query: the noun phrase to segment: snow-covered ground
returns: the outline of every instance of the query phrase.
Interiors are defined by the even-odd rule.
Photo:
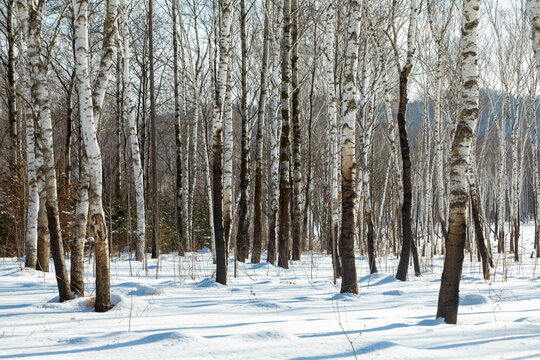
[[[363,359],[540,359],[540,285],[536,258],[531,258],[533,226],[522,226],[523,237],[522,262],[514,265],[512,258],[504,260],[495,253],[496,268],[489,283],[483,280],[478,262],[471,264],[467,255],[461,285],[461,301],[457,325],[448,325],[435,319],[442,264],[442,258],[423,262],[423,276],[402,283],[393,278],[397,263],[395,258],[378,259],[379,274],[369,277],[365,258],[357,257],[360,296],[339,296],[339,287],[332,283],[330,256],[305,253],[301,262],[293,262],[289,271],[265,264],[240,264],[234,279],[234,263],[230,264],[229,286],[217,285],[212,277],[214,268],[209,252],[191,254],[180,261],[176,255],[164,255],[158,265],[149,259],[148,273],[140,265],[125,258],[113,260],[111,264],[112,299],[117,305],[107,313],[97,314],[87,307],[93,292],[92,269],[87,274],[87,297],[59,304],[54,275],[25,269],[14,259],[0,259],[0,359],[267,359],[348,359],[356,357]]]

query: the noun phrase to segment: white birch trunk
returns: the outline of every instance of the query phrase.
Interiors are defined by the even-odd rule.
[[[96,127],[89,70],[88,19],[88,0],[73,0],[75,31],[75,66],[79,96],[79,107],[82,133],[87,157],[87,168],[89,175],[89,192],[88,196],[89,206],[89,217],[90,235],[94,238],[96,253],[96,300],[95,307],[97,312],[104,312],[112,307],[110,300],[109,253],[107,237],[107,231],[102,203],[102,159],[96,132]],[[116,22],[111,19],[110,12],[106,18],[113,23],[106,22],[105,29],[106,37],[109,31],[116,31],[109,28],[116,28]],[[106,86],[98,81],[97,91]],[[110,74],[111,66],[108,75],[104,77],[106,83]],[[107,55],[112,58],[114,50]],[[117,5],[117,1],[113,0],[111,2]],[[95,113],[99,115],[99,108]],[[111,14],[116,17],[116,13]],[[111,5],[109,2],[109,10]]]
[[[213,139],[213,202],[214,214],[213,212],[216,243],[216,281],[221,284],[225,285],[227,281],[227,264],[228,260],[227,243],[227,237],[223,233],[223,214],[222,210],[223,192],[222,162],[223,152],[223,106],[226,88],[226,81],[229,61],[230,43],[230,36],[233,8],[232,0],[222,0],[221,3],[222,12],[220,37],[220,47],[218,69],[216,76],[216,91],[212,113]]]
[[[230,245],[230,235],[233,212],[233,157],[233,127],[232,120],[233,116],[232,99],[232,79],[230,69],[227,73],[227,81],[224,104],[223,107],[223,124],[224,128],[223,139],[223,220],[225,228],[226,242]]]
[[[341,228],[340,243],[343,270],[341,292],[358,293],[358,285],[357,281],[354,251],[354,241],[356,229],[355,220],[355,209],[356,195],[355,184],[356,174],[355,137],[357,106],[357,85],[356,81],[358,61],[358,45],[360,29],[361,9],[359,0],[348,0],[349,9],[348,14],[347,40],[345,52],[344,78],[342,100],[342,124],[341,147],[343,210],[343,216]]]
[[[26,128],[27,165],[28,195],[27,222],[25,245],[25,253],[26,251],[25,267],[36,268],[37,256],[37,233],[38,223],[39,201],[39,194],[37,178],[35,144],[36,142],[34,124],[34,117],[30,107],[27,103],[24,112]],[[30,102],[30,86],[28,80],[28,74],[25,74],[25,83],[24,87],[25,97]]]
[[[338,126],[336,86],[335,81],[334,66],[335,58],[334,54],[335,22],[335,14],[336,10],[334,1],[331,0],[326,3],[327,7],[325,19],[326,34],[323,52],[324,68],[326,69],[325,76],[326,89],[328,96],[328,106],[327,110],[330,126],[330,146],[331,168],[331,229],[333,241],[337,243],[339,234],[339,216],[341,205],[340,198],[338,170],[340,166],[340,154]]]
[[[466,226],[468,214],[468,172],[471,144],[474,140],[474,130],[478,121],[479,111],[478,62],[478,22],[479,0],[468,0],[463,3],[462,37],[461,41],[462,77],[462,107],[452,147],[452,154],[450,174],[450,211],[447,250],[441,282],[438,305],[437,317],[443,317],[446,323],[456,324],[457,320],[457,314],[459,302],[459,286],[462,270],[466,232]]]
[[[37,261],[38,222],[39,204],[39,193],[37,175],[36,152],[35,146],[36,142],[34,120],[34,116],[30,105],[31,99],[31,85],[28,71],[23,71],[23,90],[26,103],[24,107],[24,114],[26,134],[27,164],[28,198],[25,241],[25,252],[26,256],[25,263],[25,267],[36,269]],[[25,14],[19,14],[20,28],[20,32],[24,34],[28,33],[28,19],[24,18]],[[21,40],[21,46],[24,58],[28,58],[26,40],[24,35]],[[29,65],[25,62],[26,68]]]
[[[540,233],[540,174],[538,154],[538,137],[540,129],[536,107],[535,108],[534,115],[535,121],[534,142],[533,140],[534,147],[533,151],[534,161],[534,168],[533,170],[534,174],[536,194],[535,193],[536,201],[536,225],[537,227],[535,233],[536,247],[536,256],[540,257],[539,241]],[[540,79],[540,0],[528,0],[527,2],[529,15],[532,27],[532,45],[535,57],[536,73],[536,80]],[[535,99],[536,97],[536,90],[535,92]]]
[[[507,180],[506,175],[506,128],[505,105],[506,105],[505,98],[503,98],[502,118],[497,123],[499,159],[496,203],[497,201],[498,223],[498,253],[505,253],[505,235],[504,231],[505,223],[506,201],[506,186]]]
[[[519,225],[518,227],[519,218],[520,185],[518,151],[518,132],[517,125],[518,127],[517,111],[512,115],[514,118],[511,133],[511,157],[512,161],[511,180],[511,197],[510,195],[511,203],[510,211],[511,229],[511,246],[510,248],[514,250],[514,260],[519,262],[519,255],[518,248],[515,247],[517,238],[519,237]]]
[[[128,15],[128,9],[126,0],[122,1],[122,13],[123,31],[122,36],[123,40],[123,44],[119,43],[119,50],[123,59],[123,75],[125,103],[125,109],[124,113],[127,121],[124,121],[128,128],[133,173],[134,178],[136,205],[137,225],[135,237],[135,243],[136,257],[137,261],[144,261],[145,255],[145,208],[144,187],[143,170],[141,161],[136,119],[136,105],[132,88],[130,64],[130,45]]]

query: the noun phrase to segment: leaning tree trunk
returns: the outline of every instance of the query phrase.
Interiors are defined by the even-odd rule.
[[[226,243],[223,231],[223,190],[222,167],[223,141],[223,103],[224,99],[229,59],[230,33],[232,19],[233,5],[231,0],[221,0],[222,18],[220,36],[220,46],[218,70],[216,77],[216,90],[214,106],[212,115],[213,125],[213,188],[213,203],[214,211],[213,216],[216,247],[216,282],[226,285],[227,279],[227,262],[228,260]]]
[[[254,223],[253,246],[251,262],[255,264],[260,262],[262,243],[263,221],[263,210],[262,206],[263,196],[263,150],[266,108],[268,79],[268,70],[270,35],[270,18],[269,14],[270,8],[270,0],[265,0],[265,4],[263,9],[264,13],[264,30],[263,49],[259,99],[257,119],[256,150],[255,190],[254,197]]]
[[[342,100],[342,126],[341,149],[343,209],[340,243],[340,252],[342,263],[342,276],[341,293],[358,293],[358,284],[356,272],[354,247],[355,231],[356,230],[354,209],[356,197],[355,187],[356,167],[355,144],[356,115],[357,111],[357,86],[356,82],[358,58],[358,47],[360,28],[361,9],[359,0],[348,0],[349,9],[348,18],[347,40],[345,52],[344,78]]]
[[[493,267],[493,262],[486,246],[479,211],[478,196],[475,170],[476,172],[476,147],[473,142],[471,147],[469,171],[468,177],[469,185],[469,194],[471,202],[471,208],[473,217],[475,233],[477,241],[478,251],[479,251],[482,263],[483,275],[485,280],[490,280],[490,266]]]
[[[145,257],[145,238],[146,234],[145,217],[145,205],[144,188],[143,169],[142,165],[137,131],[136,116],[136,108],[131,79],[130,56],[130,43],[128,27],[128,9],[126,0],[122,1],[123,43],[119,47],[119,51],[122,51],[123,67],[123,81],[125,101],[125,110],[124,114],[127,121],[124,122],[128,129],[132,165],[135,190],[137,225],[135,237],[135,252],[137,261],[143,262]]]
[[[408,99],[408,81],[412,68],[412,57],[415,51],[415,38],[417,11],[417,4],[416,0],[412,0],[410,7],[411,10],[407,42],[408,42],[407,57],[406,62],[399,75],[399,106],[397,115],[403,170],[402,174],[403,190],[403,202],[401,211],[402,233],[402,248],[396,278],[402,281],[406,281],[410,254],[413,244],[411,211],[412,207],[412,180],[411,178],[412,168],[408,138],[406,127],[406,114]],[[415,261],[415,275],[420,276],[420,270]]]
[[[290,52],[291,48],[290,37],[290,14],[291,8],[289,0],[284,0],[283,5],[283,15],[281,51],[281,121],[280,155],[279,210],[278,255],[278,266],[284,268],[288,268],[289,251],[290,227],[291,216],[290,207],[291,188],[290,179],[290,113],[289,109],[290,77]]]
[[[104,37],[104,54],[101,60],[100,70],[93,101],[89,74],[88,29],[88,0],[73,0],[73,4],[75,23],[75,67],[77,76],[79,96],[79,107],[82,132],[85,146],[87,161],[87,169],[89,176],[89,189],[88,193],[89,213],[88,222],[89,234],[94,240],[95,245],[96,273],[96,297],[95,308],[96,312],[105,312],[112,307],[110,300],[109,251],[107,239],[107,231],[102,203],[102,164],[101,153],[97,138],[95,121],[99,118],[100,109],[112,67],[112,59],[114,52],[112,48],[112,40],[116,34],[116,18],[118,1],[110,0],[106,19],[104,33],[109,34],[112,38]]]
[[[44,190],[46,194],[46,198],[41,208],[42,218],[46,217],[50,237],[60,302],[73,299],[71,291],[64,258],[59,215],[56,174],[53,145],[53,135],[47,78],[48,66],[48,60],[42,61],[42,30],[45,19],[45,5],[43,1],[38,4],[26,2],[19,0],[16,5],[19,12],[19,20],[22,25],[23,40],[28,47],[29,73],[33,83],[31,89],[32,105],[39,129],[36,144],[43,159]],[[48,257],[39,260],[48,262]],[[43,206],[46,210],[43,215]]]
[[[249,113],[247,101],[248,91],[247,87],[248,57],[247,31],[246,26],[247,18],[246,5],[245,0],[240,0],[241,34],[241,108],[242,130],[241,166],[240,177],[240,196],[238,218],[238,228],[236,242],[237,260],[244,263],[249,256],[249,216],[248,212],[249,192],[249,146],[250,142],[249,125]]]
[[[446,323],[456,324],[459,301],[459,287],[462,270],[466,237],[468,184],[467,176],[471,145],[479,113],[478,104],[479,100],[477,50],[479,0],[471,0],[463,3],[462,38],[461,42],[462,76],[462,107],[452,146],[452,154],[450,166],[450,210],[448,239],[438,303],[437,318],[442,317]]]

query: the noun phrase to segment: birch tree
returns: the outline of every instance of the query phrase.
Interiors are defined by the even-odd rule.
[[[466,234],[468,185],[467,178],[471,145],[479,113],[478,104],[479,100],[477,52],[478,46],[478,22],[479,0],[470,0],[463,3],[462,35],[461,46],[462,74],[462,108],[457,125],[452,148],[452,154],[450,166],[450,211],[447,249],[441,281],[437,313],[437,318],[442,317],[446,323],[455,324],[457,320],[457,314],[459,303],[459,286],[462,270]]]
[[[301,157],[300,151],[301,145],[300,112],[300,86],[298,70],[299,55],[298,46],[299,40],[298,25],[299,13],[298,0],[291,0],[290,32],[291,38],[291,89],[292,87],[291,108],[292,140],[293,149],[292,153],[293,157],[293,168],[292,172],[293,183],[291,208],[292,228],[291,226],[292,248],[292,260],[300,260],[302,232],[301,225],[301,190],[302,186]]]
[[[355,182],[356,171],[355,138],[357,103],[357,86],[356,82],[358,61],[358,44],[360,32],[361,8],[359,0],[348,0],[347,27],[347,39],[345,53],[344,78],[342,100],[342,131],[341,142],[342,186],[343,202],[342,219],[340,239],[340,252],[342,263],[342,276],[341,293],[358,293],[358,285],[355,262],[354,243],[356,229],[354,208],[356,199]]]
[[[291,30],[290,19],[291,5],[289,0],[283,0],[283,7],[282,37],[280,50],[281,60],[281,126],[280,149],[280,158],[279,171],[280,175],[279,186],[279,221],[278,244],[278,266],[284,268],[288,268],[291,212],[290,207],[291,190],[290,177],[290,105],[290,52],[291,48],[290,31]]]
[[[262,243],[263,219],[263,210],[262,206],[263,196],[263,153],[264,131],[266,127],[265,121],[267,98],[268,74],[269,50],[271,38],[270,30],[270,0],[265,0],[263,8],[264,18],[263,50],[261,68],[260,89],[258,105],[256,143],[256,159],[254,205],[254,223],[253,246],[251,262],[256,264],[260,262]]]
[[[131,68],[130,43],[128,27],[128,6],[126,0],[122,0],[122,5],[121,20],[123,25],[122,37],[118,42],[118,49],[123,61],[123,72],[124,100],[125,108],[124,115],[127,120],[123,122],[127,127],[128,132],[135,190],[137,225],[135,236],[135,248],[137,261],[144,261],[145,255],[145,239],[146,235],[145,216],[145,206],[144,187],[143,170],[141,160],[135,113],[136,109],[132,87],[131,74]]]
[[[241,30],[240,34],[241,38],[241,108],[242,130],[241,157],[240,184],[240,198],[238,212],[238,228],[236,240],[237,260],[244,263],[249,256],[249,226],[250,224],[248,215],[249,187],[249,175],[250,129],[249,123],[248,96],[247,80],[248,74],[247,21],[247,12],[245,0],[240,0],[240,24]]]
[[[336,9],[334,1],[330,0],[326,3],[325,29],[326,29],[325,43],[323,49],[323,57],[324,63],[326,88],[328,99],[327,112],[329,120],[330,132],[330,138],[331,174],[331,233],[332,259],[335,277],[341,277],[340,261],[338,251],[339,236],[340,212],[341,205],[340,201],[339,180],[338,170],[340,166],[340,147],[338,117],[337,108],[336,81],[334,72],[335,52],[334,39],[336,35]]]
[[[48,85],[48,71],[51,57],[44,57],[42,46],[44,40],[42,32],[45,20],[45,1],[37,3],[30,1],[17,0],[16,6],[22,30],[23,41],[27,47],[30,79],[32,79],[31,89],[32,105],[34,116],[37,120],[38,128],[36,145],[39,153],[42,157],[42,162],[44,180],[43,187],[46,197],[41,203],[46,212],[42,216],[42,225],[45,216],[50,237],[52,254],[54,262],[60,302],[72,299],[72,294],[64,258],[63,246],[58,205],[57,184],[53,144],[53,135]],[[45,251],[46,257],[38,259],[42,262],[49,262],[48,251]],[[56,35],[53,35],[50,47],[54,46]]]
[[[535,197],[536,207],[536,217],[535,240],[536,256],[540,258],[540,187],[540,167],[538,157],[538,137],[540,133],[540,125],[538,119],[537,108],[536,106],[534,115],[535,121],[535,126],[533,146],[534,158],[533,168],[536,191]],[[532,33],[532,44],[534,55],[535,65],[536,71],[535,76],[537,81],[540,77],[540,0],[527,0],[528,12],[530,18]]]
[[[399,78],[399,107],[397,117],[403,170],[402,174],[403,192],[403,201],[401,213],[402,237],[402,248],[396,278],[402,281],[406,281],[411,248],[414,248],[412,229],[411,209],[412,207],[412,194],[411,163],[410,150],[406,126],[406,115],[408,99],[408,81],[413,65],[413,56],[416,50],[416,25],[419,8],[416,0],[410,0],[410,13],[407,37],[407,53],[404,65],[401,67],[399,63],[399,57],[396,52],[396,64],[398,68]],[[415,261],[415,275],[420,276],[420,270]],[[397,38],[394,38],[393,48],[397,49],[396,44]]]
[[[226,82],[229,60],[230,33],[233,9],[231,0],[220,0],[221,14],[219,61],[216,77],[216,90],[212,115],[213,137],[213,145],[212,149],[213,153],[213,210],[214,232],[216,247],[216,282],[226,285],[227,279],[227,265],[228,259],[226,245],[226,240],[223,233],[223,207],[222,203],[223,199],[222,159],[223,149],[223,104],[225,93]]]
[[[96,121],[99,117],[101,106],[112,67],[112,60],[114,52],[113,43],[117,29],[117,14],[118,0],[112,0],[108,3],[104,29],[105,36],[100,68],[97,78],[97,84],[93,93],[90,81],[89,65],[88,22],[88,0],[73,0],[73,4],[75,31],[75,66],[77,78],[77,86],[79,94],[79,103],[81,127],[85,148],[89,178],[88,203],[88,223],[90,236],[94,239],[96,258],[96,297],[95,308],[96,312],[105,312],[112,308],[110,297],[109,252],[105,220],[102,201],[102,158],[96,132]]]

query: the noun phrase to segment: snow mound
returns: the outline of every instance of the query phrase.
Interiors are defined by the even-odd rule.
[[[69,338],[59,342],[67,345],[76,346],[82,346],[87,345],[91,343],[90,339],[86,337],[76,337],[72,338]]]
[[[377,274],[373,274],[362,277],[359,281],[361,283],[367,284],[368,287],[384,285],[398,281],[394,276],[385,274],[381,274],[375,273]]]
[[[48,302],[36,306],[37,308],[48,309],[60,310],[73,312],[76,311],[92,311],[92,309],[89,309],[86,305],[88,298],[80,297],[82,298],[76,298],[72,300],[66,301],[62,303],[59,302],[59,296],[55,296],[47,301]]]
[[[255,300],[250,302],[250,305],[254,306],[260,309],[267,310],[286,310],[290,308],[279,304],[276,303],[259,300]]]
[[[148,285],[142,284],[140,284],[136,286],[136,290],[131,291],[127,294],[130,295],[140,296],[149,295],[160,295],[164,293],[164,292],[162,288],[158,288]]]
[[[493,302],[488,298],[489,297],[479,294],[468,294],[461,297],[460,298],[460,305],[467,306],[468,306],[490,304]]]
[[[540,322],[540,317],[525,317],[523,318],[517,319],[516,322],[525,322],[539,324]]]
[[[222,285],[216,282],[214,278],[207,278],[195,284],[197,288],[207,288],[218,287],[222,286]]]
[[[116,293],[111,293],[111,301],[114,306],[110,311],[123,313],[127,311],[128,312],[132,311],[136,314],[139,314],[148,309],[149,304],[145,302],[131,296],[130,297]]]
[[[440,318],[436,319],[427,319],[423,320],[418,323],[418,326],[434,326],[442,324],[446,324],[445,323],[443,318]]]
[[[402,291],[398,290],[389,290],[391,291],[386,291],[382,293],[383,295],[396,296],[400,296],[406,294]]]
[[[338,300],[343,301],[354,301],[358,300],[359,296],[355,294],[347,293],[339,293],[341,294],[337,294],[331,297],[329,300],[338,301]]]
[[[164,345],[170,346],[181,343],[185,343],[190,342],[195,340],[195,338],[186,335],[180,332],[174,331],[170,332],[166,332],[150,335],[148,337],[144,338],[145,342],[153,342],[162,341],[166,343]]]
[[[283,331],[268,330],[266,331],[260,331],[251,333],[247,333],[239,335],[241,339],[247,342],[258,341],[262,342],[273,341],[286,341],[295,338],[295,336]]]

